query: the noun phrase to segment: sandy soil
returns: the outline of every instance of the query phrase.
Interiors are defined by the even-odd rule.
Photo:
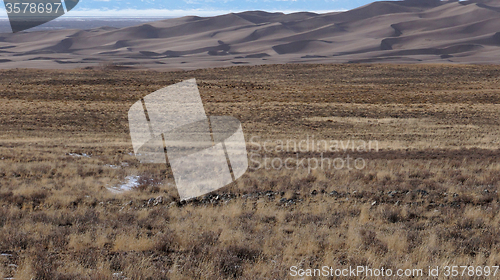
[[[146,23],[135,26],[122,28],[105,27],[82,30],[72,29],[0,34],[0,68],[77,68],[110,65],[140,69],[193,69],[239,65],[298,63],[378,62],[387,63],[448,63],[487,64],[500,62],[500,36],[498,32],[500,24],[500,7],[496,1],[486,0],[462,1],[406,1],[379,1],[350,11],[338,13],[318,14],[305,12],[288,14],[254,11],[203,18],[192,16]]]

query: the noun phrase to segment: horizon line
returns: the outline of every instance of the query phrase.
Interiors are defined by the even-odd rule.
[[[327,10],[306,11],[294,10],[271,10],[267,11],[258,9],[254,10],[204,10],[198,9],[180,10],[158,9],[89,9],[79,10],[75,9],[70,12],[66,13],[58,19],[79,18],[175,18],[187,16],[195,16],[206,17],[223,15],[233,13],[238,13],[252,11],[260,11],[272,13],[279,13],[290,14],[294,13],[307,12],[320,14],[324,13],[339,12],[347,11],[347,9]],[[5,9],[0,9],[0,19],[9,19]]]

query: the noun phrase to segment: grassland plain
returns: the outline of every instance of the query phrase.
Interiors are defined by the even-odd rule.
[[[400,65],[304,65],[289,64],[208,69],[185,72],[124,71],[111,68],[66,71],[15,69],[0,71],[0,277],[25,279],[290,279],[290,267],[306,268],[363,266],[394,269],[421,268],[426,272],[429,266],[461,265],[488,266],[500,265],[500,208],[498,191],[500,184],[500,68],[496,66]],[[277,168],[257,168],[261,163],[252,159],[248,172],[236,182],[207,196],[187,202],[179,201],[169,166],[141,164],[134,158],[128,130],[127,111],[134,102],[155,90],[191,78],[197,79],[207,115],[229,115],[240,119],[247,140],[249,154],[260,158],[362,158],[365,165],[362,169],[311,168],[311,164]],[[313,145],[298,151],[276,149],[282,142],[309,139],[320,141],[376,141],[378,149],[364,151],[320,149]],[[119,187],[128,181],[135,183],[134,190],[122,192]],[[482,277],[459,276],[454,279],[478,279]]]

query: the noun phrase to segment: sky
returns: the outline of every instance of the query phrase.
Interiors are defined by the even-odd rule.
[[[107,17],[111,16],[120,17],[177,17],[189,15],[206,16],[211,16],[221,14],[251,10],[261,10],[274,12],[278,11],[287,13],[300,11],[321,12],[326,12],[348,10],[373,2],[369,0],[224,0],[220,1],[216,0],[138,0],[80,0],[80,3],[71,11],[63,17],[75,17],[92,16]],[[6,17],[7,15],[1,4],[0,17]]]

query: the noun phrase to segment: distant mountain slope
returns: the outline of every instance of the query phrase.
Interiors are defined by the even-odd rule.
[[[67,68],[93,66],[100,64],[113,63],[144,68],[175,68],[188,69],[249,64],[329,62],[457,63],[500,63],[500,1],[477,0],[463,1],[407,0],[403,1],[380,1],[345,12],[318,14],[305,12],[290,14],[253,11],[210,17],[191,16],[148,23],[126,28],[100,28],[88,30],[66,30],[35,32],[24,32],[13,34],[0,34],[0,68],[27,67],[50,68]]]

